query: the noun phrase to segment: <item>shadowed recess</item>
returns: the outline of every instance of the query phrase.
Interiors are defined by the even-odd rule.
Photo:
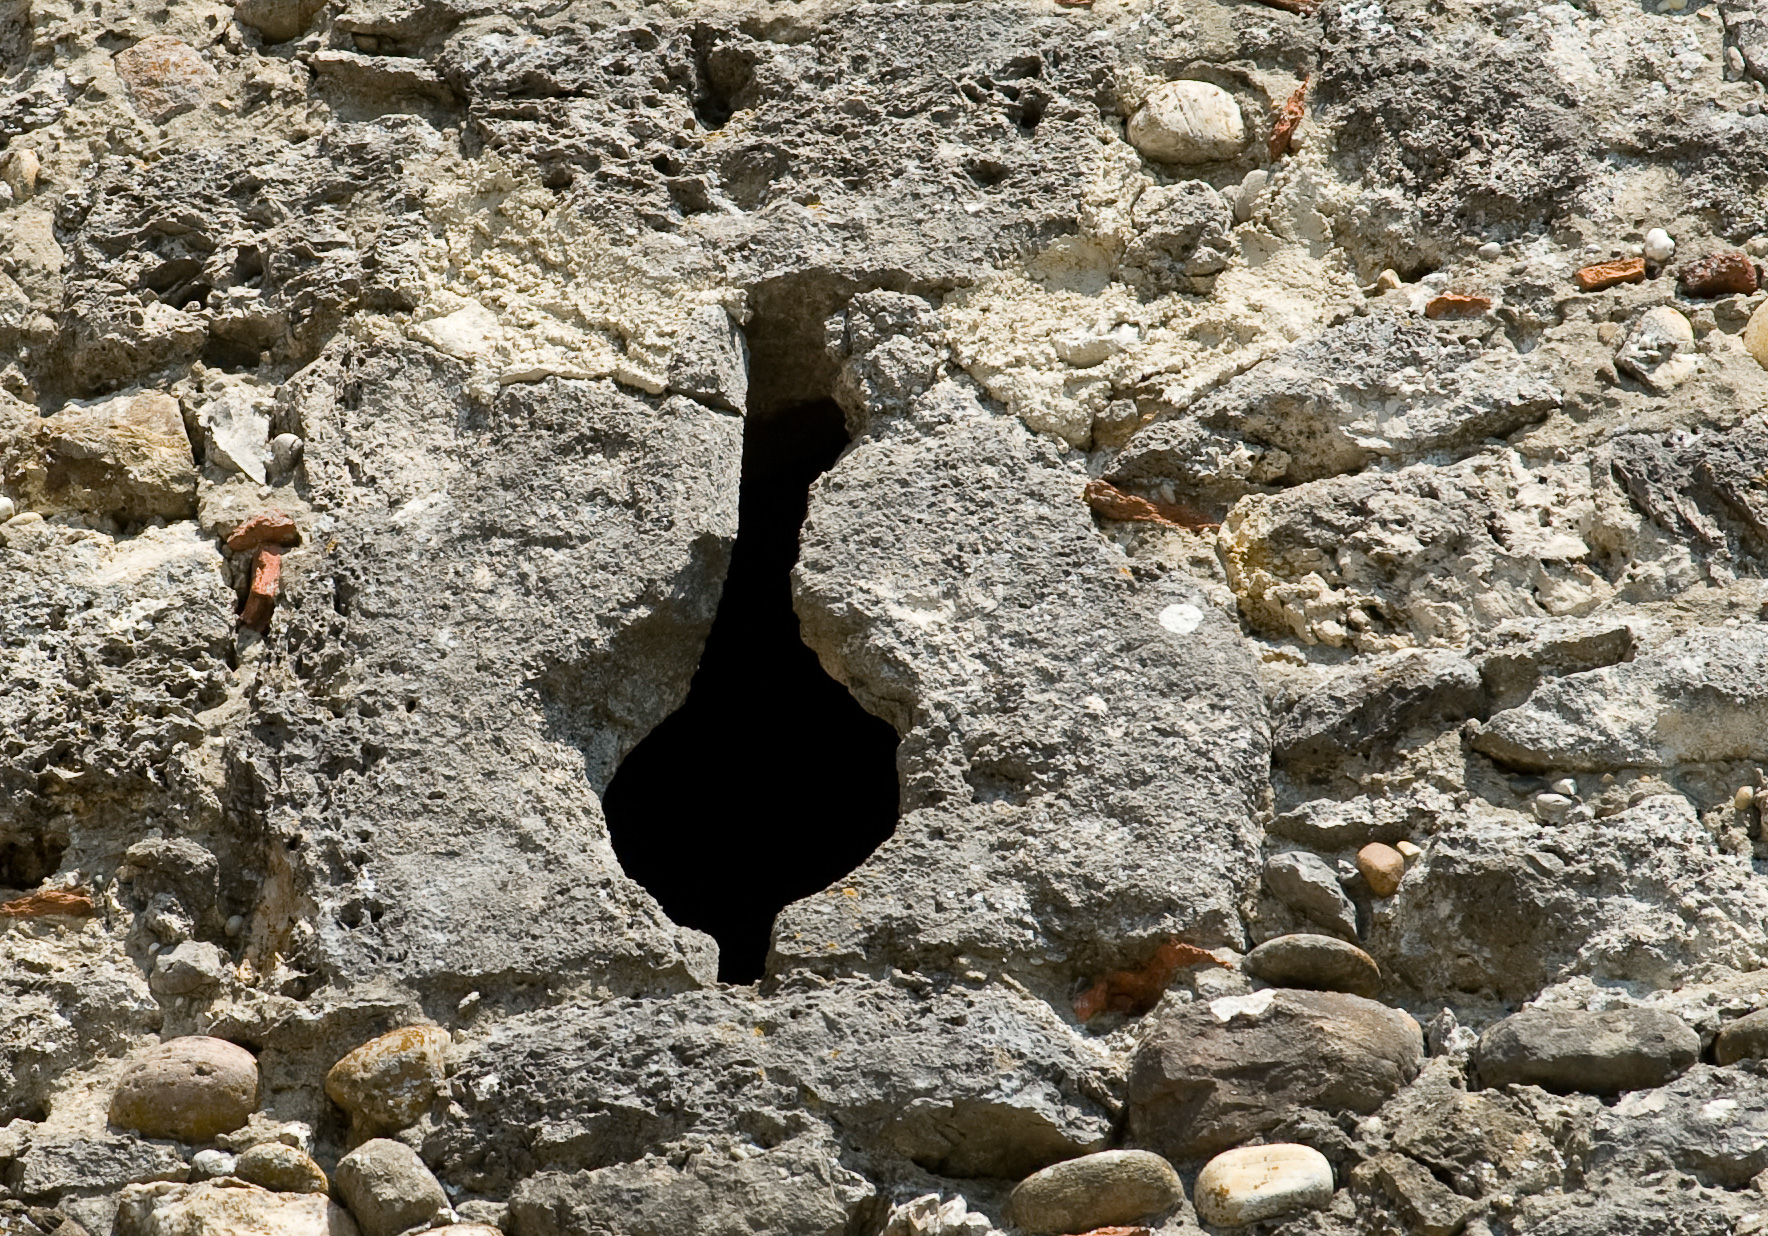
[[[894,729],[864,711],[801,640],[789,586],[810,484],[832,465],[847,442],[841,411],[826,399],[750,416],[745,427],[738,537],[716,618],[685,703],[626,756],[602,801],[614,848],[625,871],[649,890],[674,922],[708,932],[720,943],[720,979],[747,983],[762,976],[773,919],[783,905],[821,890],[859,865],[895,828],[898,806]]]

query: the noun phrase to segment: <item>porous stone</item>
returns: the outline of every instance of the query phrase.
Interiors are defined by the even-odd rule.
[[[124,1069],[111,1099],[109,1117],[112,1124],[154,1137],[166,1137],[188,1142],[201,1142],[242,1126],[257,1106],[259,1077],[256,1059],[246,1049],[217,1038],[201,1036],[178,1037],[140,1054]]]
[[[1645,311],[1616,352],[1615,365],[1656,393],[1663,394],[1684,382],[1696,372],[1697,362],[1691,352],[1694,342],[1693,328],[1686,317],[1669,306],[1658,306]]]
[[[1138,1150],[1111,1150],[1055,1164],[1023,1180],[1014,1189],[1008,1203],[1014,1225],[1027,1232],[1052,1236],[1116,1225],[1130,1225],[1167,1213],[1185,1199],[1182,1182],[1170,1164],[1158,1155]]]
[[[197,473],[177,402],[165,394],[150,392],[121,395],[83,405],[73,403],[51,416],[15,426],[13,434],[0,440],[0,464],[6,484],[31,510],[46,514],[78,510],[136,521],[153,517],[186,518],[195,513]]]
[[[415,1226],[427,1226],[447,1209],[447,1197],[440,1183],[410,1146],[387,1139],[369,1139],[339,1160],[332,1176],[337,1189],[365,1236],[393,1236]]]
[[[1160,162],[1191,164],[1229,159],[1238,155],[1246,140],[1245,127],[1237,101],[1226,90],[1202,81],[1174,81],[1156,87],[1129,121],[1128,138],[1145,155]]]
[[[1355,945],[1333,937],[1301,933],[1282,936],[1260,943],[1246,955],[1243,964],[1246,972],[1275,986],[1341,992],[1373,998],[1382,986],[1380,969],[1374,959]]]
[[[157,955],[149,984],[154,993],[165,996],[182,997],[210,994],[222,985],[231,973],[232,968],[227,954],[216,945],[192,940],[187,940]]]
[[[274,1142],[266,1142],[249,1148],[238,1155],[231,1172],[241,1179],[277,1192],[304,1193],[328,1193],[329,1183],[324,1172],[312,1158],[298,1148]]]
[[[1131,1058],[1126,1108],[1130,1141],[1181,1163],[1202,1158],[1272,1130],[1307,1108],[1330,1114],[1373,1112],[1417,1074],[1423,1058],[1423,1033],[1411,1016],[1367,999],[1340,993],[1272,989],[1247,995],[1203,1001],[1164,1014]]]
[[[1342,888],[1332,868],[1319,856],[1303,851],[1289,851],[1271,856],[1264,865],[1264,880],[1267,887],[1284,903],[1322,926],[1334,929],[1355,940],[1357,934],[1356,908]]]
[[[116,1218],[115,1236],[358,1236],[358,1228],[347,1211],[319,1193],[280,1193],[235,1182],[205,1182],[192,1185],[135,1185],[123,1190]]]
[[[1198,1215],[1205,1223],[1220,1226],[1240,1226],[1328,1205],[1333,1195],[1334,1181],[1331,1165],[1319,1151],[1303,1145],[1277,1143],[1225,1151],[1211,1159],[1198,1176],[1195,1192]]]
[[[442,1084],[450,1037],[447,1031],[435,1026],[406,1026],[360,1045],[337,1062],[325,1076],[325,1093],[344,1110],[372,1125],[395,1131],[412,1123],[429,1107]]]
[[[1758,1010],[1723,1024],[1713,1042],[1714,1058],[1719,1065],[1731,1064],[1744,1059],[1756,1059],[1768,1057],[1768,1010]]]
[[[1364,752],[1414,726],[1446,726],[1485,713],[1486,699],[1480,677],[1471,661],[1444,650],[1419,650],[1393,654],[1344,672],[1298,700],[1273,734],[1274,754],[1299,776],[1319,774],[1352,754]]]
[[[233,17],[239,23],[259,32],[267,43],[280,43],[296,38],[305,31],[323,6],[323,0],[237,0],[234,6]]]
[[[1476,1058],[1481,1079],[1489,1086],[1516,1084],[1537,1085],[1553,1091],[1576,1091],[1600,1095],[1660,1086],[1686,1071],[1700,1055],[1700,1036],[1678,1017],[1662,1010],[1637,1008],[1602,1012],[1538,1009],[1512,1014],[1481,1034]]]
[[[152,123],[162,124],[201,105],[217,81],[217,74],[191,45],[170,35],[153,34],[116,53],[112,60],[118,76],[126,85],[137,110]]]

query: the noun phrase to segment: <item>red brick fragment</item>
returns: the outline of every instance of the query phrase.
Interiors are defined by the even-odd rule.
[[[260,548],[254,566],[250,589],[239,617],[241,625],[263,633],[267,631],[280,586],[281,552],[268,548]]]
[[[41,889],[0,904],[0,917],[30,918],[47,917],[92,917],[97,912],[91,892],[83,888],[58,887]]]
[[[1481,316],[1492,308],[1492,298],[1452,292],[1448,292],[1438,296],[1428,302],[1425,308],[1426,317],[1432,319],[1471,318]]]
[[[1194,530],[1212,530],[1219,527],[1219,522],[1211,521],[1205,513],[1187,505],[1157,502],[1135,495],[1127,494],[1102,479],[1088,482],[1084,492],[1086,502],[1094,511],[1106,518],[1129,522],[1150,522],[1164,526]]]
[[[1752,294],[1758,289],[1758,279],[1755,267],[1747,254],[1735,250],[1698,259],[1685,264],[1677,271],[1680,290],[1686,295],[1699,298],[1712,298],[1732,294]]]
[[[1085,989],[1074,999],[1073,1008],[1077,1019],[1083,1023],[1106,1011],[1116,1011],[1136,1015],[1145,1013],[1154,1007],[1178,971],[1202,965],[1223,965],[1220,961],[1205,949],[1170,938],[1158,947],[1152,959],[1139,968],[1110,972]]]
[[[1596,291],[1620,284],[1643,282],[1646,276],[1646,260],[1641,256],[1596,264],[1582,268],[1574,273],[1574,279],[1581,290],[1588,292]]]
[[[1305,114],[1305,97],[1311,75],[1303,78],[1302,82],[1278,111],[1268,143],[1269,158],[1274,161],[1291,150],[1294,135]]]
[[[251,517],[236,527],[226,540],[227,549],[234,552],[245,552],[264,545],[291,546],[299,544],[300,535],[294,519],[280,511],[270,510]]]

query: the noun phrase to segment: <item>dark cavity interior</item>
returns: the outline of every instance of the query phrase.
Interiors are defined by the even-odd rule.
[[[710,933],[721,945],[720,979],[737,984],[762,976],[773,919],[784,904],[821,890],[860,864],[894,830],[898,808],[894,729],[864,711],[801,640],[789,586],[811,482],[834,463],[847,441],[841,411],[824,400],[751,414],[745,427],[738,533],[729,574],[703,656],[684,704],[641,742],[621,764],[602,801],[616,853],[626,872],[653,893],[673,922]]]

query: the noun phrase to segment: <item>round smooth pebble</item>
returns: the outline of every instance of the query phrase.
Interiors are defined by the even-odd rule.
[[[1238,1226],[1307,1209],[1317,1209],[1329,1203],[1334,1189],[1331,1165],[1321,1153],[1309,1147],[1295,1144],[1277,1144],[1229,1150],[1212,1158],[1197,1177],[1194,1200],[1199,1217],[1205,1222],[1220,1226]]]
[[[1553,792],[1573,799],[1577,793],[1576,781],[1571,778],[1561,778],[1553,783],[1551,787]]]
[[[1748,785],[1740,787],[1735,793],[1733,801],[1734,808],[1739,811],[1747,810],[1754,804],[1756,796],[1754,788]]]
[[[1234,96],[1216,86],[1198,81],[1175,81],[1159,86],[1129,121],[1128,140],[1144,155],[1161,162],[1195,164],[1234,158],[1246,143],[1245,125]]]
[[[1247,174],[1241,181],[1234,205],[1234,215],[1236,222],[1244,223],[1251,219],[1257,207],[1258,201],[1269,185],[1269,173],[1262,169],[1255,169]]]
[[[1753,312],[1742,333],[1741,338],[1745,348],[1763,368],[1768,368],[1768,301],[1764,301]]]
[[[1368,953],[1347,941],[1313,933],[1297,933],[1273,938],[1253,948],[1243,959],[1242,966],[1246,973],[1278,987],[1340,992],[1371,998],[1381,989],[1380,967]]]
[[[1768,1057],[1768,1010],[1758,1010],[1724,1025],[1719,1031],[1714,1041],[1714,1058],[1719,1065],[1728,1065],[1743,1059]]]
[[[1478,256],[1485,260],[1494,260],[1502,254],[1502,247],[1496,241],[1489,241],[1480,245],[1477,250]]]
[[[1402,855],[1403,859],[1409,863],[1422,853],[1422,849],[1414,843],[1408,840],[1401,840],[1395,844],[1396,851]]]
[[[450,1036],[446,1030],[433,1026],[409,1026],[392,1031],[356,1048],[332,1067],[325,1080],[325,1091],[341,1108],[377,1126],[395,1130],[410,1126],[429,1106],[442,1082]]]
[[[284,433],[275,436],[271,441],[272,455],[276,471],[286,473],[291,472],[301,456],[304,446],[303,440],[293,433]]]
[[[1166,606],[1159,615],[1159,622],[1163,628],[1175,634],[1188,634],[1200,625],[1204,616],[1202,610],[1193,605],[1182,603]]]
[[[1647,233],[1641,250],[1647,260],[1655,264],[1667,262],[1673,255],[1676,247],[1675,243],[1666,231],[1660,228],[1652,228]]]
[[[1405,858],[1396,848],[1375,841],[1360,848],[1356,858],[1357,868],[1373,893],[1379,897],[1391,897],[1397,889],[1405,873]]]
[[[330,1185],[324,1172],[313,1159],[294,1146],[271,1142],[251,1147],[238,1155],[233,1174],[246,1181],[278,1192],[301,1193],[327,1193]]]
[[[1534,812],[1538,819],[1548,822],[1561,822],[1566,819],[1571,809],[1575,805],[1572,799],[1562,794],[1547,792],[1536,795],[1534,802]]]
[[[243,1126],[257,1106],[259,1078],[257,1062],[248,1050],[223,1040],[202,1035],[172,1039],[143,1053],[126,1068],[112,1098],[108,1116],[112,1124],[151,1137],[162,1137],[187,1142],[203,1142]]]
[[[447,1197],[442,1187],[414,1150],[402,1143],[386,1139],[370,1139],[339,1160],[334,1171],[338,1192],[349,1208],[363,1236],[394,1236],[419,1226],[428,1228],[435,1219],[448,1213]]]
[[[1034,1236],[1048,1236],[1132,1224],[1167,1211],[1180,1204],[1184,1197],[1182,1182],[1173,1167],[1161,1156],[1143,1150],[1110,1150],[1058,1163],[1024,1179],[1013,1191],[1008,1205],[1015,1225]]]
[[[0,496],[0,524],[10,520],[16,514],[17,508],[12,499]]]

